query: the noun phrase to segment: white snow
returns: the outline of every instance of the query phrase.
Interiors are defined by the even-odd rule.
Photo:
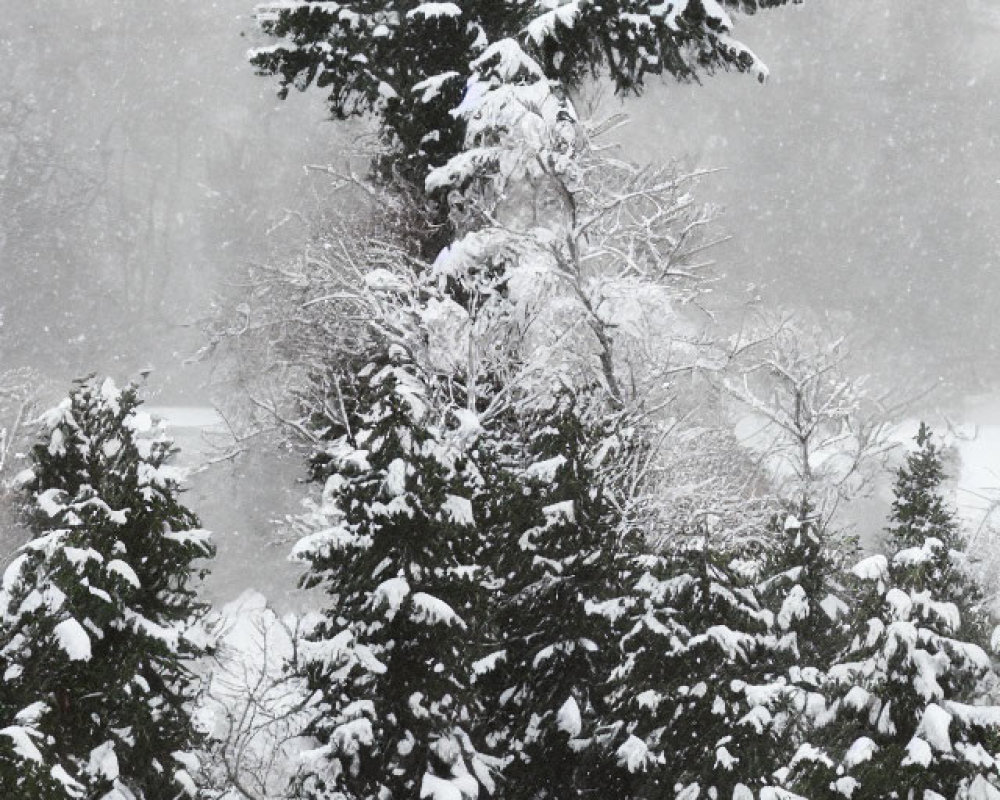
[[[555,37],[559,26],[572,27],[580,13],[580,0],[570,0],[542,14],[529,22],[526,28],[526,32],[529,37],[536,45],[540,46],[544,44],[546,40]]]
[[[649,750],[645,742],[634,735],[630,735],[619,747],[616,752],[618,766],[625,768],[631,773],[639,772],[655,761],[655,757]]]
[[[908,619],[913,605],[909,595],[898,588],[893,587],[884,595],[884,600],[889,606],[893,617],[897,619]]]
[[[870,760],[878,748],[875,742],[869,737],[862,736],[854,741],[843,758],[844,765],[849,768],[866,761]]]
[[[943,546],[941,540],[934,537],[927,537],[924,541],[921,546],[917,547],[906,548],[896,553],[893,559],[894,563],[901,566],[908,567],[925,563],[933,559],[937,553]]]
[[[44,491],[38,495],[36,501],[38,506],[45,514],[51,518],[56,517],[67,508],[60,500],[66,495],[63,491],[57,488],[51,488]]]
[[[119,559],[112,559],[106,566],[106,570],[111,573],[119,575],[127,582],[136,588],[141,588],[141,583],[133,568],[127,563]]]
[[[436,776],[429,773],[425,773],[422,779],[419,796],[421,800],[463,800],[462,794],[459,788],[450,781]]]
[[[809,605],[805,590],[798,584],[793,586],[784,600],[777,616],[777,622],[782,630],[788,630],[794,621],[804,619],[809,616]]]
[[[852,572],[859,578],[863,580],[875,580],[884,581],[888,575],[888,562],[884,555],[878,554],[863,559],[853,567]]]
[[[558,730],[566,732],[572,737],[578,737],[582,730],[582,721],[580,709],[575,699],[570,695],[557,712],[556,724]]]
[[[0,729],[0,734],[12,740],[14,751],[20,758],[42,764],[42,755],[32,740],[32,735],[41,739],[41,735],[22,726],[16,725]]]
[[[968,795],[968,800],[1000,800],[1000,790],[995,787],[981,775],[977,775],[970,785]]]
[[[114,750],[114,742],[109,740],[91,751],[89,758],[88,771],[91,775],[100,776],[112,781],[119,777],[119,763]]]
[[[822,750],[807,742],[800,745],[792,759],[790,766],[793,767],[800,762],[813,762],[823,764],[827,766],[833,766],[832,761]]]
[[[923,739],[915,735],[906,746],[907,755],[901,762],[902,767],[914,764],[925,767],[929,767],[933,759],[933,754],[930,745]]]
[[[4,571],[0,588],[5,593],[10,593],[17,585],[21,579],[21,571],[28,557],[26,553],[21,553],[14,558],[9,564]],[[994,637],[998,636],[995,631]],[[1000,631],[1000,627],[996,630]]]
[[[739,763],[739,759],[731,754],[725,746],[716,748],[716,754],[715,765],[727,771],[731,771]]]
[[[848,799],[852,798],[854,793],[861,785],[858,780],[850,776],[845,776],[836,780],[833,785],[836,791]]]
[[[847,707],[856,710],[860,710],[866,707],[871,697],[870,693],[864,688],[860,686],[854,686],[848,692],[843,699],[843,704]]]
[[[147,427],[137,427],[137,431],[148,430],[152,428],[152,420],[160,420],[171,428],[194,429],[206,429],[221,428],[225,426],[225,421],[215,408],[204,406],[167,406],[145,405],[143,411],[136,415],[136,423],[145,423],[144,415],[151,420]]]
[[[455,495],[448,494],[442,506],[442,514],[454,524],[470,527],[474,526],[475,522],[472,505],[469,499]]]
[[[832,621],[836,621],[842,616],[849,612],[849,607],[839,598],[832,594],[828,594],[820,603],[820,607]]]
[[[418,623],[432,625],[442,624],[447,625],[455,625],[464,629],[467,625],[448,603],[432,595],[422,592],[417,592],[412,595],[413,609],[411,613],[412,618]]]
[[[448,2],[425,2],[407,12],[407,17],[411,17],[421,16],[425,18],[446,17],[456,17],[461,16],[461,10],[459,6],[454,3]]]
[[[50,773],[55,780],[62,784],[67,795],[72,798],[84,797],[85,791],[84,787],[77,781],[60,765],[56,765],[51,768]]]
[[[525,478],[547,484],[551,484],[555,479],[556,474],[559,469],[567,463],[567,459],[563,455],[558,455],[552,458],[531,464],[525,471]]]
[[[69,618],[56,625],[53,632],[59,645],[66,653],[70,660],[81,660],[88,661],[91,657],[91,645],[90,638],[78,621],[73,618]]]
[[[198,797],[200,793],[197,784],[188,772],[183,769],[179,769],[174,772],[173,779],[179,784],[186,795],[193,800]]]
[[[185,545],[193,544],[207,554],[211,544],[212,534],[210,531],[202,529],[190,529],[181,531],[165,531],[162,535],[163,538]]]
[[[487,674],[496,668],[500,661],[505,661],[507,657],[507,649],[501,649],[473,662],[472,667],[473,674],[477,676]]]
[[[415,83],[412,88],[413,93],[420,94],[422,103],[430,103],[440,95],[442,86],[449,81],[462,78],[459,72],[453,71],[446,72],[432,76],[422,81]]]
[[[399,576],[382,582],[372,593],[371,602],[374,608],[386,607],[385,616],[390,619],[395,616],[405,599],[410,593],[410,587],[405,577]]]
[[[406,487],[406,478],[409,471],[407,463],[402,458],[396,458],[388,465],[383,485],[386,492],[390,497],[396,497],[404,494]]]
[[[569,500],[545,506],[542,510],[549,525],[557,524],[564,521],[572,523],[575,519],[574,504],[573,500]]]
[[[963,757],[965,761],[978,767],[995,768],[996,762],[994,758],[979,744],[970,745],[963,742],[956,742],[954,745],[955,750]]]
[[[931,703],[925,709],[916,732],[933,748],[941,752],[950,752],[952,748],[949,732],[949,727],[953,716],[936,703]]]

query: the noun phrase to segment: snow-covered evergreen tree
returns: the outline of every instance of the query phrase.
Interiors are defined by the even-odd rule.
[[[965,540],[954,511],[944,501],[942,485],[946,479],[941,447],[935,443],[928,427],[922,422],[915,438],[917,448],[897,471],[890,523],[888,531],[890,550],[920,546],[930,538],[940,541],[932,568],[920,570],[919,578],[923,583],[919,588],[930,590],[940,599],[954,602],[963,612],[962,636],[983,645],[987,644],[990,631],[983,608],[984,596],[981,588],[969,570],[965,556]]]
[[[197,760],[191,754],[200,738],[190,719],[190,702],[198,686],[189,662],[203,652],[197,624],[205,609],[196,599],[194,581],[205,572],[194,563],[215,553],[207,533],[199,528],[197,518],[179,502],[178,473],[166,463],[173,449],[158,426],[140,409],[136,386],[120,390],[109,380],[80,382],[65,400],[41,417],[42,437],[32,451],[33,468],[20,478],[34,498],[33,539],[22,547],[5,571],[0,592],[0,706],[9,717],[0,740],[0,784],[4,796],[154,800],[196,795]],[[30,769],[21,769],[2,746],[13,744],[13,753]]]
[[[685,0],[667,4],[647,2],[606,3],[479,0],[462,4],[413,0],[386,3],[357,0],[350,2],[264,3],[257,6],[257,17],[266,32],[280,41],[252,51],[252,61],[261,73],[280,76],[281,92],[312,86],[328,91],[330,108],[339,118],[373,112],[379,119],[394,169],[419,186],[430,166],[439,166],[463,149],[463,119],[454,112],[466,98],[470,66],[489,47],[505,40],[523,49],[540,67],[545,79],[568,89],[604,67],[620,91],[639,91],[647,74],[672,74],[682,79],[719,67],[732,67],[765,76],[766,69],[749,49],[729,36],[733,24],[723,6],[751,13],[762,7],[782,5],[788,0],[726,0],[708,3]]]
[[[491,562],[498,578],[490,625],[498,643],[477,665],[477,684],[484,695],[486,727],[509,760],[502,777],[504,798],[566,798],[605,792],[620,795],[621,781],[629,773],[621,768],[616,750],[626,738],[625,727],[613,717],[609,698],[611,673],[620,660],[620,622],[629,607],[624,573],[637,542],[622,515],[623,502],[614,475],[636,447],[634,432],[616,416],[603,414],[599,394],[563,389],[525,419],[519,436],[507,442],[498,464],[503,470],[491,492],[490,539]]]
[[[960,543],[959,528],[940,495],[943,473],[939,451],[922,425],[914,451],[898,471],[889,542],[889,555],[875,555],[862,560],[852,571],[864,587],[848,651],[827,672],[827,707],[791,762],[791,788],[813,799],[846,798],[853,800],[984,800],[1000,797],[1000,707],[976,705],[976,686],[991,667],[989,656],[970,633],[983,629],[977,608],[965,604],[966,598],[976,596],[964,574],[954,567],[952,547]]]
[[[478,715],[476,698],[470,693],[472,649],[483,614],[485,575],[479,562],[482,535],[473,511],[481,480],[465,451],[475,437],[475,425],[455,425],[437,415],[434,398],[419,370],[399,347],[391,347],[357,371],[345,426],[324,445],[326,477],[322,504],[315,510],[311,531],[298,542],[292,555],[310,564],[304,585],[326,587],[332,601],[322,620],[299,650],[318,715],[308,731],[319,743],[306,759],[299,786],[308,798],[475,798],[480,788],[492,789],[491,760],[479,753],[470,736],[471,723]]]
[[[282,96],[292,87],[303,90],[313,85],[328,92],[329,107],[336,118],[373,115],[380,126],[383,149],[375,158],[375,176],[412,198],[414,212],[427,214],[428,225],[412,232],[424,256],[432,259],[457,231],[451,212],[468,205],[463,195],[475,173],[503,174],[497,140],[474,134],[475,121],[503,126],[497,105],[525,104],[525,109],[545,103],[570,124],[577,117],[566,95],[585,78],[606,71],[620,92],[640,91],[647,74],[671,74],[683,80],[720,67],[753,72],[763,81],[767,69],[749,49],[731,36],[732,21],[725,7],[752,13],[763,7],[782,6],[789,0],[679,0],[673,3],[634,2],[592,3],[576,0],[554,3],[544,0],[476,0],[459,4],[418,0],[261,3],[255,16],[272,43],[251,50],[250,59],[260,74],[279,76]],[[517,69],[494,70],[496,60],[521,63]],[[454,181],[431,177],[433,169],[446,169]],[[500,76],[501,88],[484,79],[484,70]],[[546,139],[550,132],[536,128],[519,131]]]
[[[794,515],[802,511],[801,507],[795,507],[785,514],[776,516],[770,526],[767,551],[764,556],[758,590],[761,600],[775,613],[776,630],[782,634],[792,633],[795,638],[795,663],[800,667],[825,668],[847,644],[847,627],[849,615],[849,596],[842,579],[843,563],[854,551],[853,547],[831,546],[826,533],[818,529],[817,520],[808,513],[801,519]]]
[[[789,719],[801,694],[780,671],[794,640],[773,634],[774,616],[761,605],[736,553],[711,547],[709,536],[674,536],[671,547],[662,554],[640,557],[642,571],[635,588],[643,600],[623,641],[626,657],[617,673],[619,713],[633,720],[630,756],[625,763],[633,773],[631,795],[642,798],[738,798],[775,797],[779,782],[773,773],[780,765]]]

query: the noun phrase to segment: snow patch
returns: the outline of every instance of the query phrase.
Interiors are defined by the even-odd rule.
[[[575,699],[571,695],[563,704],[560,708],[557,713],[556,725],[558,730],[568,733],[571,738],[578,737],[582,730],[582,721],[580,709]]]
[[[56,625],[53,632],[59,645],[67,655],[71,661],[79,660],[88,661],[91,657],[91,643],[90,638],[78,621],[73,618],[69,618]]]

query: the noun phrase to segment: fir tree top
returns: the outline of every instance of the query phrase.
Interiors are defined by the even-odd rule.
[[[960,536],[953,512],[947,507],[941,494],[941,486],[946,478],[941,449],[933,440],[931,430],[922,421],[915,439],[918,448],[907,455],[904,463],[897,471],[889,532],[895,548],[910,547],[920,547],[929,536],[939,539],[946,548],[955,548],[960,545]]]

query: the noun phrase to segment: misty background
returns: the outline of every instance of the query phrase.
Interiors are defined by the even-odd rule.
[[[277,100],[273,81],[255,76],[244,52],[260,42],[248,0],[175,0],[157,5],[111,0],[51,0],[6,4],[0,51],[0,371],[31,366],[57,397],[72,379],[94,371],[125,381],[152,367],[146,394],[156,406],[206,406],[221,399],[212,383],[212,363],[191,363],[204,341],[200,331],[222,300],[234,296],[249,264],[270,260],[306,236],[305,217],[331,200],[329,176],[305,166],[342,163],[366,132],[364,125],[329,122],[320,91]],[[641,98],[605,98],[602,109],[632,117],[620,136],[629,157],[718,169],[700,183],[697,199],[722,209],[715,231],[730,238],[713,252],[727,278],[726,291],[823,322],[832,333],[847,335],[857,365],[883,386],[937,387],[923,402],[959,417],[1000,418],[989,398],[1000,380],[997,251],[1000,244],[1000,173],[996,98],[1000,93],[1000,10],[989,0],[882,0],[808,0],[803,4],[736,20],[737,34],[769,64],[772,79],[763,87],[746,75],[720,74],[690,86],[654,81]],[[303,471],[298,459],[229,461],[194,488],[194,508],[213,502],[221,553],[264,514],[275,517],[295,509],[294,481]],[[258,569],[264,581],[276,562],[256,552],[240,569]],[[255,493],[233,494],[250,474]],[[181,436],[180,445],[196,452],[203,444]]]
[[[205,371],[181,366],[200,344],[198,326],[251,260],[265,260],[307,204],[321,202],[324,176],[305,172],[304,164],[340,163],[360,127],[328,122],[320,92],[277,100],[271,80],[256,77],[243,56],[257,36],[248,0],[179,0],[140,7],[121,0],[59,0],[10,4],[0,42],[0,321],[0,365],[31,365],[57,383],[90,371],[127,376],[152,365],[151,389],[170,399],[205,402]],[[716,229],[732,238],[715,252],[733,290],[828,320],[831,329],[846,332],[867,369],[942,383],[941,402],[992,390],[997,380],[1000,280],[993,265],[1000,235],[997,206],[1000,189],[996,97],[1000,92],[1000,11],[987,0],[959,0],[945,5],[929,0],[811,0],[801,5],[737,19],[738,34],[768,62],[772,79],[762,88],[746,75],[722,74],[685,87],[656,81],[642,97],[604,103],[606,110],[624,110],[633,120],[623,134],[626,153],[637,159],[678,160],[721,171],[702,181],[698,198],[725,209]]]

